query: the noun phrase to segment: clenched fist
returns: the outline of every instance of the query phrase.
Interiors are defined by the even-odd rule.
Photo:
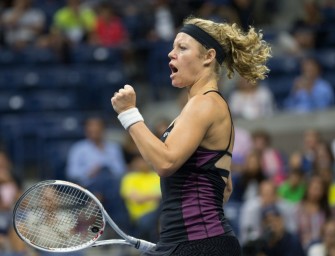
[[[123,89],[122,87],[118,92],[115,92],[113,97],[111,99],[111,103],[115,111],[119,114],[124,111],[134,107],[136,107],[136,94],[132,86],[128,85],[125,85]]]

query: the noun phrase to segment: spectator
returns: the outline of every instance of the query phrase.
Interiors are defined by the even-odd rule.
[[[314,168],[314,172],[321,177],[322,177],[327,187],[330,187],[334,178],[334,170],[335,172],[334,163],[334,158],[332,154],[330,146],[327,142],[323,141],[319,142],[316,148],[315,153]]]
[[[159,177],[148,165],[142,157],[139,155],[133,159],[131,165],[131,171],[122,178],[121,185],[121,195],[125,201],[131,219],[134,232],[136,237],[147,240],[157,242],[158,238],[158,223],[159,211],[158,213],[160,198],[161,198]]]
[[[114,1],[113,3],[117,10],[120,10],[122,14],[122,18],[125,25],[129,34],[130,41],[136,43],[141,44],[145,39],[149,24],[151,24],[152,13],[150,12],[151,10],[149,3],[152,0],[144,0],[140,1],[134,0],[129,0],[127,1]]]
[[[317,60],[313,58],[309,57],[302,60],[301,65],[301,75],[294,80],[294,84],[290,94],[288,98],[286,99],[285,106],[287,110],[292,111],[299,113],[303,113],[326,109],[330,107],[334,104],[334,93],[330,83],[321,77],[321,67]]]
[[[218,1],[204,1],[201,6],[197,11],[197,16],[208,19],[218,21],[232,23],[236,23],[240,25],[241,25],[240,19],[237,12],[235,10],[231,5],[230,3],[224,3],[225,1],[222,2]]]
[[[305,193],[306,186],[305,183],[304,174],[301,169],[301,165],[297,164],[297,162],[301,162],[301,155],[298,153],[294,153],[291,155],[290,162],[289,173],[287,179],[279,186],[278,190],[278,194],[282,199],[287,201],[288,202],[295,204],[299,203],[302,199]]]
[[[315,168],[315,172],[320,175],[328,186],[329,188],[329,204],[332,209],[334,209],[335,205],[335,184],[334,180],[335,166],[335,162],[334,157],[332,153],[330,144],[329,144],[325,142],[320,142],[322,143],[319,143],[316,149],[315,156],[316,156],[314,164]]]
[[[305,174],[310,175],[314,169],[314,164],[316,156],[316,149],[321,140],[321,136],[319,132],[313,129],[309,129],[305,131],[304,131],[303,135],[302,162],[302,168]]]
[[[321,227],[325,222],[327,218],[330,214],[330,210],[328,205],[327,194],[327,189],[321,177],[314,175],[309,180],[305,194],[303,200],[299,203],[296,214],[295,219],[297,226],[297,233],[305,251],[310,246],[312,242],[316,241],[321,238]]]
[[[263,170],[266,177],[272,179],[277,185],[281,184],[284,180],[286,176],[286,167],[284,158],[279,150],[278,150],[271,145],[271,135],[267,131],[263,130],[257,130],[252,133],[252,138],[253,142],[254,150],[260,154],[261,160],[261,165]]]
[[[92,182],[92,178],[99,176],[99,172],[103,172],[103,170],[107,170],[114,177],[121,177],[126,171],[126,167],[122,152],[121,146],[117,143],[107,141],[105,136],[106,129],[106,125],[103,119],[99,117],[88,117],[85,123],[85,133],[86,139],[84,139],[75,143],[70,150],[68,158],[67,173],[68,178],[84,186],[88,185]]]
[[[237,175],[243,170],[243,166],[246,160],[247,156],[252,150],[253,145],[252,144],[252,139],[251,135],[249,131],[241,127],[237,126],[234,127],[235,131],[235,137],[233,153],[232,160],[232,171],[233,169],[232,175]]]
[[[279,32],[273,44],[273,52],[274,56],[280,56],[284,55],[298,57],[302,57],[311,52],[315,50],[316,46],[316,31],[312,28],[308,26],[301,24],[296,24],[291,30],[290,32],[284,31]]]
[[[260,156],[257,152],[253,151],[247,155],[242,171],[233,177],[233,181],[234,193],[231,195],[230,200],[240,202],[253,198],[258,194],[259,185],[264,179],[265,181],[265,176],[261,164]]]
[[[302,247],[298,238],[293,234],[286,229],[285,225],[285,221],[284,217],[278,208],[274,205],[263,209],[261,214],[262,222],[262,238],[264,242],[264,247],[262,251],[265,255],[278,256],[304,256],[305,253]]]
[[[101,4],[97,6],[97,19],[96,24],[93,29],[90,39],[91,43],[107,47],[121,47],[125,46],[128,42],[128,34],[126,29],[120,17],[116,12],[114,8],[111,3],[106,2],[102,2]]]
[[[331,256],[335,255],[330,251],[335,247],[335,221],[334,219],[330,219],[326,221],[326,223],[322,226],[321,231],[322,235],[321,236],[321,240],[312,245],[311,246],[308,250],[308,256],[323,256],[327,255]]]
[[[266,86],[258,84],[251,86],[245,78],[239,78],[236,86],[236,90],[231,93],[230,98],[230,108],[233,115],[247,119],[254,119],[272,116],[274,112],[274,103],[273,96],[270,90]]]
[[[5,43],[8,47],[12,47],[17,49],[21,49],[31,44],[34,44],[40,35],[44,32],[45,26],[45,16],[43,12],[37,8],[33,8],[31,4],[31,0],[15,0],[12,7],[7,9],[3,12],[1,21],[4,31],[3,30]]]
[[[102,202],[107,210],[120,226],[127,228],[128,225],[124,205],[119,193],[120,181],[122,176],[127,171],[126,166],[122,151],[122,147],[117,143],[108,141],[105,136],[106,126],[104,120],[100,117],[93,116],[88,118],[85,123],[85,132],[86,138],[75,143],[70,149],[67,162],[66,174],[68,179],[85,187],[95,194]]]
[[[165,0],[154,0],[153,3],[152,18],[153,18],[152,22],[153,26],[149,32],[149,40],[154,41],[167,41],[169,42],[174,38],[175,34],[175,27],[173,13],[172,9],[169,4],[169,1]]]
[[[54,14],[52,28],[52,32],[57,34],[61,34],[68,41],[72,44],[77,44],[86,41],[88,36],[92,31],[96,23],[96,16],[93,10],[86,8],[81,8],[80,0],[67,0],[67,5],[60,9]]]
[[[276,1],[268,0],[262,0],[260,1],[253,1],[253,14],[254,20],[256,27],[261,27],[267,29],[275,28],[274,27],[274,19],[276,15],[278,15],[279,11],[279,7],[282,6],[282,2],[280,3]]]
[[[292,219],[295,209],[295,207],[280,199],[277,195],[277,189],[275,185],[271,180],[265,180],[260,183],[258,194],[257,196],[246,201],[242,203],[240,215],[240,238],[242,245],[248,247],[251,245],[255,245],[255,242],[260,240],[262,238],[261,219],[262,221],[261,214],[262,210],[270,206],[276,205],[281,211],[285,219],[286,229],[291,232],[295,232],[295,227]]]
[[[247,31],[248,30],[250,25],[253,24],[254,20],[253,19],[253,1],[251,0],[231,0],[230,2],[231,8],[235,11],[237,16],[239,19],[239,23],[243,30]]]

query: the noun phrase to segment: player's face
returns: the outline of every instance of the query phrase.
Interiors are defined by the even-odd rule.
[[[202,55],[200,50],[201,46],[195,39],[188,35],[184,33],[178,33],[176,37],[174,42],[172,51],[168,55],[171,60],[169,64],[171,70],[171,74],[170,76],[173,86],[181,88],[192,85],[198,80],[202,70],[203,66],[201,60]]]

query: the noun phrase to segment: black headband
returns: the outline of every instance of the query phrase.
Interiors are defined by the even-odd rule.
[[[225,54],[223,49],[219,43],[213,37],[203,30],[197,26],[192,24],[186,24],[181,28],[179,32],[182,32],[187,34],[191,36],[204,46],[205,48],[209,49],[213,48],[216,52],[216,58],[220,65],[222,64],[225,58]]]

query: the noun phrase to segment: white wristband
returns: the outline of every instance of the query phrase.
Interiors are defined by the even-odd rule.
[[[132,125],[140,121],[144,121],[144,120],[138,109],[135,107],[130,109],[129,109],[120,113],[118,116],[118,118],[122,125],[126,130]]]

